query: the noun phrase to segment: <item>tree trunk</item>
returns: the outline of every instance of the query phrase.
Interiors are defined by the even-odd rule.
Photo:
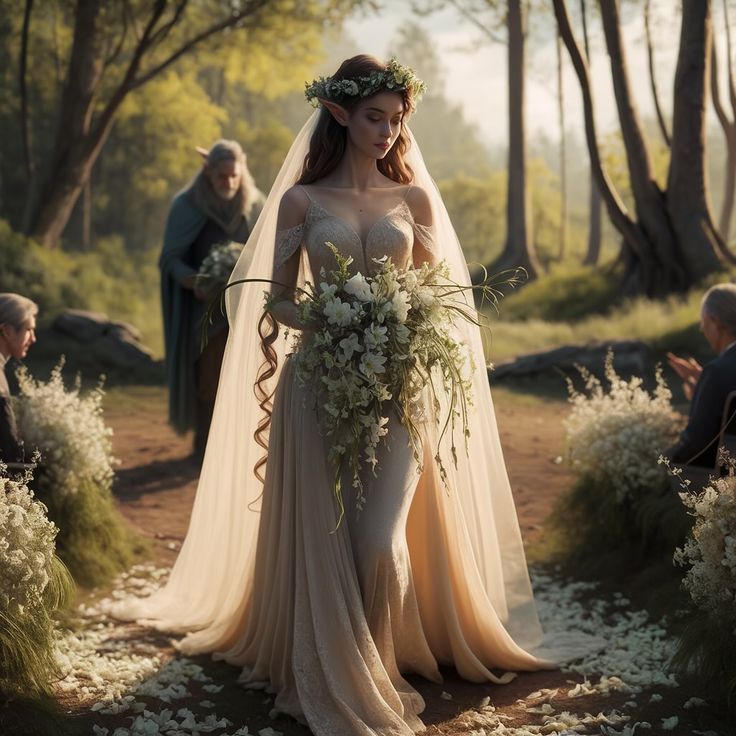
[[[638,221],[648,239],[654,262],[653,280],[645,289],[653,295],[663,294],[673,290],[680,290],[689,286],[688,275],[682,268],[682,256],[668,217],[663,193],[655,181],[642,127],[631,88],[622,36],[619,9],[619,0],[599,0],[606,44],[610,60],[614,92],[625,150],[630,181]]]
[[[529,200],[526,178],[525,101],[525,56],[526,22],[524,0],[509,0],[507,17],[508,37],[509,128],[508,180],[507,189],[507,236],[503,251],[489,269],[495,271],[521,266],[526,269],[530,280],[536,279],[541,270],[533,243],[530,239],[531,223]]]
[[[592,266],[597,265],[600,257],[602,234],[602,199],[591,167],[589,195],[589,213],[588,236],[586,254],[582,264]],[[585,54],[587,65],[591,65],[589,37],[587,25],[587,11],[586,0],[580,0],[580,11],[582,23]],[[558,26],[558,38],[562,39]]]
[[[728,248],[730,236],[731,223],[736,195],[736,126],[735,124],[729,132],[729,137],[727,141],[727,154],[723,201],[719,221],[719,230],[725,244]]]
[[[678,60],[675,75],[672,146],[672,157],[668,176],[667,203],[670,216],[684,255],[686,266],[695,279],[699,279],[721,268],[729,254],[713,223],[711,212],[705,167],[705,118],[708,77],[712,38],[711,0],[682,0],[682,24]]]
[[[97,24],[101,8],[100,0],[78,0],[75,12],[75,27],[69,66],[61,100],[60,117],[54,149],[55,153],[35,211],[31,234],[43,244],[49,246],[57,245],[101,147],[89,139],[90,128],[96,91],[101,81],[104,65]]]
[[[591,171],[589,195],[589,224],[586,254],[584,259],[583,264],[589,266],[593,266],[597,265],[600,258],[602,235],[602,199],[599,190]]]
[[[562,43],[559,33],[557,33],[556,40],[557,64],[558,116],[560,135],[559,157],[560,173],[560,218],[558,260],[562,261],[565,255],[567,235],[567,179],[565,125],[562,47]]]
[[[726,33],[726,43],[727,81],[733,116],[730,120],[721,101],[718,74],[718,57],[714,38],[711,47],[711,59],[710,80],[713,105],[725,138],[727,153],[723,200],[719,220],[719,231],[724,243],[728,246],[730,235],[731,222],[736,194],[736,111],[733,66],[730,26],[727,6],[725,0],[723,6],[724,22]]]

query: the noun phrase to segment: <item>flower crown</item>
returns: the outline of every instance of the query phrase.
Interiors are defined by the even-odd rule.
[[[367,76],[341,79],[337,80],[332,77],[319,77],[310,84],[305,84],[305,96],[313,107],[320,107],[319,98],[340,102],[348,98],[365,98],[382,90],[399,91],[409,90],[414,100],[418,101],[427,88],[425,83],[417,77],[412,69],[399,63],[395,58],[391,58],[385,70],[375,71]]]

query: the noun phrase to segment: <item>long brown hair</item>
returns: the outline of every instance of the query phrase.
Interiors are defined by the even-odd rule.
[[[311,184],[328,175],[337,167],[345,152],[347,144],[347,130],[336,121],[327,109],[323,107],[317,124],[310,141],[310,146],[298,184]],[[402,119],[402,126],[397,139],[384,158],[378,160],[377,167],[381,173],[400,184],[409,184],[413,179],[413,172],[404,159],[410,144]],[[363,54],[344,60],[332,78],[336,81],[370,76],[371,72],[386,71],[387,65],[375,57]],[[402,95],[404,103],[404,120],[415,108],[415,102],[410,89],[396,92]],[[344,98],[339,104],[350,113],[363,101],[371,97]]]
[[[312,136],[298,184],[309,184],[325,177],[336,168],[345,152],[347,144],[347,130],[336,122],[327,109],[323,108]],[[273,345],[279,333],[278,323],[265,311],[258,324],[262,352],[264,359],[259,369],[254,391],[264,414],[254,434],[254,439],[267,453],[255,464],[254,473],[259,480],[264,481],[262,470],[267,461],[268,447],[268,433],[270,429],[272,401],[274,390],[266,385],[277,371],[277,357]],[[394,144],[385,157],[377,162],[378,171],[399,184],[410,184],[414,179],[413,171],[404,159],[411,144],[403,122],[416,107],[411,90],[396,91],[404,97],[404,116],[400,132]],[[386,70],[386,64],[370,55],[359,55],[343,61],[333,78],[338,80],[369,76],[373,72]],[[357,97],[339,102],[348,112],[352,112],[364,98]]]

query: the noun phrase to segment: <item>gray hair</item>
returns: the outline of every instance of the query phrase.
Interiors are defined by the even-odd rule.
[[[38,305],[30,299],[21,295],[13,293],[0,293],[0,325],[9,325],[16,330],[21,330],[38,312]]]
[[[240,164],[241,170],[241,186],[246,202],[252,202],[256,188],[255,183],[247,165],[246,155],[238,141],[225,139],[218,139],[210,148],[206,156],[206,161],[207,165],[211,170],[215,170],[221,163],[226,162],[233,161]]]
[[[701,311],[716,320],[730,333],[736,336],[736,284],[732,283],[722,283],[712,287],[705,293],[701,305]]]

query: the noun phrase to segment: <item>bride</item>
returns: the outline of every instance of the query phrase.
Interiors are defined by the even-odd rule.
[[[474,359],[473,390],[467,453],[459,451],[457,463],[446,462],[446,485],[440,479],[433,455],[450,452],[429,420],[423,426],[424,460],[418,468],[405,426],[391,413],[375,476],[364,473],[365,506],[358,515],[348,492],[343,522],[332,492],[334,474],[327,457],[329,446],[307,387],[298,380],[284,333],[310,329],[300,322],[292,290],[336,265],[327,241],[354,259],[350,268],[369,276],[387,254],[399,268],[445,260],[455,283],[469,283],[468,271],[446,210],[406,123],[424,86],[407,67],[362,55],[344,61],[333,77],[317,79],[306,91],[318,108],[296,138],[233,276],[279,282],[264,313],[262,285],[247,283],[227,290],[231,330],[221,374],[214,419],[187,538],[166,587],[151,598],[124,602],[116,612],[120,617],[146,619],[158,627],[188,633],[179,646],[186,653],[208,652],[242,668],[241,682],[274,692],[276,709],[307,723],[318,736],[408,735],[422,729],[423,700],[401,675],[412,673],[440,682],[439,665],[451,665],[468,681],[507,683],[516,671],[554,667],[549,650],[545,656],[517,520],[498,437],[479,331],[472,323],[458,328]]]

